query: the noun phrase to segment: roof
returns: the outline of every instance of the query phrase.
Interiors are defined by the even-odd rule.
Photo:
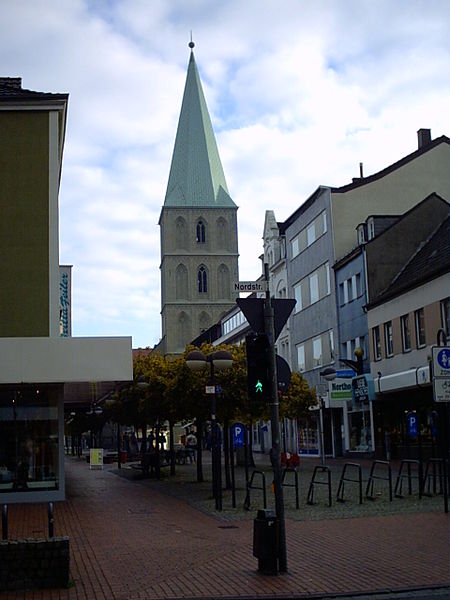
[[[58,94],[34,91],[22,88],[22,79],[19,77],[0,77],[0,103],[7,103],[12,101],[15,103],[19,102],[30,103],[44,100],[51,103],[69,100],[68,99],[68,94]]]
[[[403,158],[382,170],[370,176],[361,178],[356,178],[352,183],[339,187],[330,187],[332,193],[344,193],[373,182],[382,178],[429,151],[442,143],[450,144],[450,140],[447,136],[443,135],[426,144],[414,152],[404,157]]]
[[[370,176],[361,178],[355,178],[353,182],[340,187],[330,187],[321,185],[308,197],[306,201],[297,208],[280,226],[280,233],[285,234],[287,228],[295,222],[301,214],[302,214],[313,204],[323,191],[328,189],[332,193],[344,193],[381,179],[387,175],[400,168],[441,144],[446,144],[450,145],[450,140],[447,136],[442,135],[410,154],[382,170]]]
[[[191,51],[185,87],[165,199],[163,208],[179,207],[188,208],[193,207],[216,208],[237,208],[229,194],[213,130],[193,52]]]
[[[383,295],[396,295],[421,283],[436,277],[450,270],[450,214],[437,229],[411,258],[394,279]]]

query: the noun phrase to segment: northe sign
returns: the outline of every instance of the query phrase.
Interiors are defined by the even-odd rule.
[[[267,282],[263,281],[258,282],[250,281],[241,281],[234,283],[234,291],[237,292],[263,292],[267,291]]]

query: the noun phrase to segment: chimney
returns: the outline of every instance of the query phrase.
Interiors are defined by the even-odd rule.
[[[431,143],[431,130],[429,129],[419,129],[417,133],[418,137],[418,149],[420,149],[426,146]]]

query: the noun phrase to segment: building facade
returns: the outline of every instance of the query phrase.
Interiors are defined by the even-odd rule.
[[[49,94],[22,89],[21,78],[0,78],[0,170],[2,181],[0,188],[0,354],[0,494],[2,503],[54,501],[64,499],[64,417],[65,385],[70,382],[125,381],[132,379],[131,338],[70,338],[70,323],[62,311],[70,297],[70,290],[65,288],[62,296],[59,261],[58,206],[68,99],[68,94]]]
[[[229,194],[195,60],[192,43],[186,82],[165,199],[160,218],[161,260],[161,298],[162,338],[157,349],[165,354],[181,354],[189,342],[219,320],[234,304],[237,296],[233,289],[233,283],[238,280],[237,207]]]

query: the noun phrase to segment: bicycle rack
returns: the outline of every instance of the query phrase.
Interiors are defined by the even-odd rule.
[[[391,502],[393,500],[392,487],[392,471],[390,463],[388,461],[374,460],[372,465],[366,488],[366,498],[372,500],[376,500],[373,494],[374,484],[374,480],[384,480],[389,482],[389,498]],[[388,471],[387,476],[377,475],[375,474],[375,470],[377,465],[381,465],[386,466]]]
[[[263,491],[263,495],[264,509],[268,508],[267,507],[266,482],[265,475],[263,471],[255,470],[252,474],[250,480],[248,484],[246,497],[244,501],[244,508],[248,510],[250,509],[250,491],[253,489],[258,489]],[[256,474],[261,476],[262,487],[253,485],[253,480]]]
[[[425,470],[422,481],[422,494],[425,495],[430,496],[443,493],[443,479],[442,475],[443,471],[442,466],[443,468],[442,459],[440,458],[429,458],[426,464]],[[439,483],[439,491],[437,491],[437,485],[436,487],[437,480]],[[431,493],[431,482],[433,491]],[[427,492],[425,492],[425,488],[427,485]],[[431,466],[431,473],[429,472]]]
[[[299,509],[299,493],[298,474],[297,470],[295,468],[287,467],[283,469],[282,478],[282,486],[287,487],[295,487],[296,505],[296,509]],[[290,472],[294,473],[294,483],[285,483],[285,479],[288,472]]]
[[[422,496],[422,488],[421,461],[417,460],[407,459],[403,459],[400,464],[395,486],[395,498],[403,498],[402,490],[403,486],[403,480],[406,479],[408,480],[408,494],[412,496],[412,479],[418,479],[419,495],[420,500]],[[414,465],[417,466],[417,475],[413,475],[412,468]],[[406,464],[407,472],[403,474],[403,469]]]
[[[362,472],[361,465],[357,463],[349,463],[344,464],[343,470],[341,476],[338,488],[336,500],[339,502],[345,502],[344,495],[345,482],[353,482],[359,484],[359,504],[363,504],[362,493]],[[346,477],[346,472],[347,468],[356,468],[358,471],[357,475],[359,477],[356,479],[349,476]]]
[[[307,500],[307,504],[312,505],[314,504],[314,489],[315,485],[328,485],[328,493],[329,501],[328,503],[331,508],[332,504],[331,481],[331,472],[328,466],[315,466],[309,489]],[[316,480],[316,473],[327,473],[327,481]]]

